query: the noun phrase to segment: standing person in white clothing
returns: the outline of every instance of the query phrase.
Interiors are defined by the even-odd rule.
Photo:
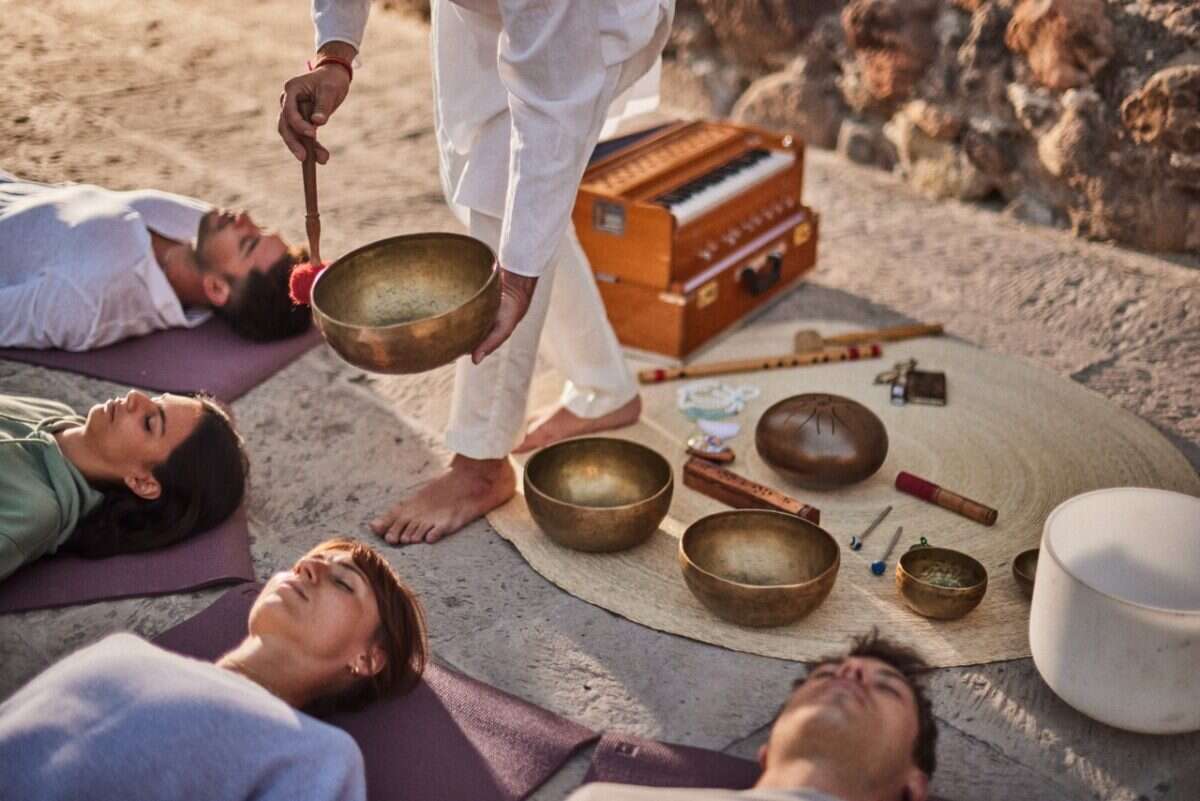
[[[459,359],[446,442],[455,455],[446,472],[372,522],[371,529],[392,543],[435,542],[508,500],[515,491],[515,475],[507,455],[514,450],[529,450],[566,437],[631,424],[640,416],[640,397],[607,319],[588,265],[572,229],[570,217],[580,179],[608,116],[641,78],[653,72],[670,29],[674,0],[564,0],[555,3],[518,0],[433,0],[432,47],[436,126],[446,200],[475,235],[494,249],[501,269],[501,303],[496,325],[470,358]],[[313,137],[347,96],[367,19],[369,0],[313,0],[317,56],[310,71],[287,80],[281,97],[280,134],[296,158],[304,159],[303,137]],[[560,408],[522,440],[529,386],[544,326],[547,353],[568,379]],[[300,98],[314,102],[311,123],[298,114]],[[324,164],[330,154],[318,144],[317,160]]]
[[[0,170],[0,347],[56,348],[81,352],[166,328],[198,326],[216,312],[241,336],[263,342],[304,332],[312,320],[307,310],[295,308],[288,297],[288,281],[292,266],[307,257],[277,235],[256,225],[247,213],[219,210],[199,200],[156,190],[115,191],[88,184],[46,184],[19,179]]]

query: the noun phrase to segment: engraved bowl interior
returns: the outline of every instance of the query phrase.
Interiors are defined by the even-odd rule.
[[[349,255],[336,263],[337,268],[322,276],[318,292],[314,291],[314,302],[331,318],[347,325],[375,328],[399,325],[444,314],[461,306],[481,290],[491,274],[492,260],[490,253],[483,253],[460,240],[427,237],[419,240],[403,240],[390,244],[380,243]]]
[[[816,579],[838,561],[838,547],[831,537],[819,527],[794,516],[744,510],[710,516],[689,528],[682,543],[683,551],[697,567],[722,580],[738,584],[761,587],[796,586]]]
[[[913,548],[903,554],[897,562],[896,573],[896,584],[904,601],[915,611],[925,616],[941,619],[953,619],[965,615],[978,605],[986,592],[988,577],[983,565],[967,554],[951,549],[935,547]]]
[[[681,537],[678,557],[686,584],[700,602],[720,617],[740,625],[760,627],[784,625],[804,617],[822,603],[832,588],[840,565],[840,551],[832,536],[822,528],[794,515],[768,510],[736,510],[711,515],[694,522]]]
[[[560,503],[589,508],[605,508],[631,505],[647,500],[662,491],[672,479],[671,468],[664,458],[655,451],[633,442],[612,438],[592,437],[564,441],[539,451],[526,466],[526,479],[542,494]]]
[[[632,547],[648,539],[658,527],[669,510],[674,484],[673,469],[664,457],[650,448],[631,441],[606,437],[585,437],[556,443],[535,453],[525,466],[524,492],[531,516],[545,534],[560,545],[582,551],[610,552]]]
[[[486,244],[460,234],[436,233],[393,237],[364,246],[337,260],[318,277],[312,292],[313,317],[329,344],[347,361],[369,370],[391,373],[421,372],[449,362],[473,349],[492,326],[499,303],[499,288],[494,256]]]

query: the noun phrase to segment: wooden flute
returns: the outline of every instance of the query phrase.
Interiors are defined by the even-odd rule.
[[[807,353],[796,353],[753,359],[743,359],[704,363],[674,368],[651,368],[639,371],[638,378],[642,384],[656,383],[686,378],[692,378],[723,374],[802,366],[879,357],[883,353],[879,344],[870,344],[862,346],[828,347],[821,350]]]
[[[781,511],[796,515],[818,525],[820,521],[820,512],[817,508],[730,471],[699,457],[692,457],[684,464],[684,481],[685,485],[705,495],[735,508],[744,509],[764,509]]]

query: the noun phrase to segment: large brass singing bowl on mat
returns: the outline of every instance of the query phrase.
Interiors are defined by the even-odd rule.
[[[314,285],[311,298],[314,321],[328,343],[346,361],[367,371],[394,374],[418,373],[434,369],[474,350],[494,324],[500,298],[499,278],[493,251],[477,239],[453,233],[427,233],[392,237],[366,245],[343,256],[322,272]]]
[[[919,547],[906,552],[898,559],[895,577],[896,585],[906,604],[917,613],[930,618],[950,620],[964,616],[981,602],[986,592],[988,580],[986,569],[978,561],[966,554],[955,550],[935,547]]]
[[[756,427],[755,446],[763,461],[801,487],[820,490],[846,486],[866,479],[878,470],[886,458],[890,444],[883,422],[866,406],[850,398],[826,393],[808,393],[787,398],[771,406],[761,417]]]
[[[840,564],[840,551],[832,536],[818,526],[796,516],[770,510],[736,510],[705,516],[688,527],[679,541],[678,560],[687,586],[703,605],[723,619],[748,627],[772,627],[797,621],[820,606],[833,587]]]
[[[587,552],[611,552],[626,549],[642,543],[654,533],[668,512],[673,494],[673,472],[667,460],[654,450],[630,441],[603,437],[588,437],[562,441],[540,450],[529,459],[524,471],[524,494],[531,516],[542,531],[552,540],[565,547]]]

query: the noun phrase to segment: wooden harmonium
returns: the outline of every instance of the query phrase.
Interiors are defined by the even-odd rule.
[[[680,359],[781,293],[815,264],[818,217],[800,202],[803,174],[803,145],[793,137],[724,122],[698,121],[672,124],[592,164],[584,174],[573,215],[576,232],[592,266],[611,322],[622,344]]]

